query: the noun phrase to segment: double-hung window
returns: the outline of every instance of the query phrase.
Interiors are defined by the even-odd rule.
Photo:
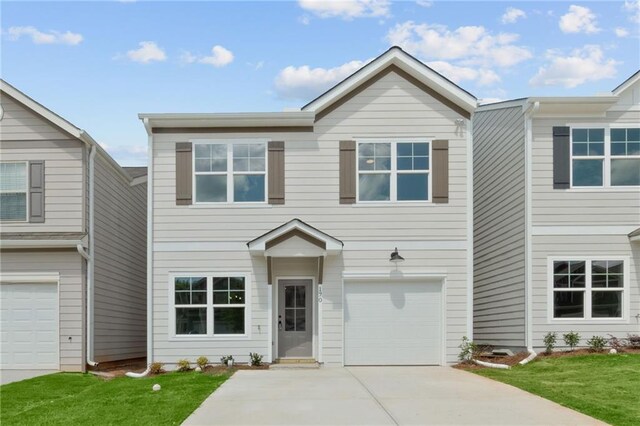
[[[243,142],[239,141],[231,143],[195,143],[194,148],[194,177],[195,199],[196,203],[230,203],[265,202],[266,186],[266,142]]]
[[[173,300],[173,316],[175,323],[174,336],[207,336],[211,337],[240,336],[247,334],[247,288],[248,284],[246,276],[234,274],[203,274],[205,275],[177,276],[173,278],[172,294],[170,296]]]
[[[0,221],[27,221],[27,194],[28,190],[27,167],[27,162],[0,162]]]
[[[430,201],[430,177],[431,163],[430,142],[425,140],[418,141],[370,141],[358,143],[358,202],[401,201]]]
[[[590,128],[573,128],[571,132],[572,178],[572,187],[617,187],[640,186],[640,128],[600,128],[595,126]]]
[[[595,258],[586,260],[553,260],[552,265],[552,318],[557,319],[601,319],[605,318],[616,319],[622,318],[623,312],[623,302],[625,297],[625,264],[623,260],[599,260]]]

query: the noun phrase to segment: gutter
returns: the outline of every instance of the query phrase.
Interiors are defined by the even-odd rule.
[[[153,354],[153,261],[153,163],[153,150],[152,141],[153,143],[152,128],[148,118],[142,118],[144,126],[148,135],[148,153],[147,176],[148,180],[147,191],[147,310],[147,368],[142,373],[128,372],[125,375],[132,378],[140,378],[149,375],[151,365],[154,361]]]

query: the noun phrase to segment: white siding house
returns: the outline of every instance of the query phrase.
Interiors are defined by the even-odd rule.
[[[640,239],[636,236],[640,227],[640,73],[636,73],[607,96],[564,98],[529,98],[479,107],[474,118],[475,160],[474,164],[476,203],[474,214],[476,250],[475,293],[475,337],[480,342],[507,347],[543,349],[543,336],[551,331],[560,335],[573,330],[580,333],[584,343],[594,335],[623,337],[640,333]],[[500,253],[499,248],[508,244],[511,248],[508,253]],[[501,214],[505,220],[496,220]]]
[[[0,103],[0,296],[1,317],[0,369],[58,369],[66,371],[83,371],[90,364],[145,357],[146,313],[146,176],[133,177],[110,158],[89,135],[47,109],[2,80]]]
[[[139,114],[149,134],[149,320],[152,325],[148,343],[149,359],[173,366],[182,357],[192,361],[203,354],[213,362],[231,354],[237,362],[249,362],[249,352],[258,352],[269,362],[287,358],[315,360],[326,365],[431,364],[444,365],[455,362],[461,338],[472,333],[471,131],[470,122],[476,99],[398,48],[393,48],[297,112],[221,114]],[[396,247],[404,263],[390,263],[390,254]]]

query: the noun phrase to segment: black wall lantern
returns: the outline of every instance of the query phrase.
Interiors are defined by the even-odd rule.
[[[399,254],[397,247],[396,247],[394,251],[391,253],[389,261],[397,265],[399,263],[403,262],[405,259],[401,256]]]

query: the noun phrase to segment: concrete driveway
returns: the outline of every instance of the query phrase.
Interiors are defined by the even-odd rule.
[[[277,370],[239,371],[215,392],[185,421],[186,425],[430,425],[604,425],[599,421],[513,387],[465,372],[446,367],[351,367],[346,368],[323,368],[316,370],[281,369]]]
[[[56,370],[6,370],[2,369],[4,370],[0,370],[0,385],[2,385],[10,383],[24,380],[48,374],[56,373]]]

